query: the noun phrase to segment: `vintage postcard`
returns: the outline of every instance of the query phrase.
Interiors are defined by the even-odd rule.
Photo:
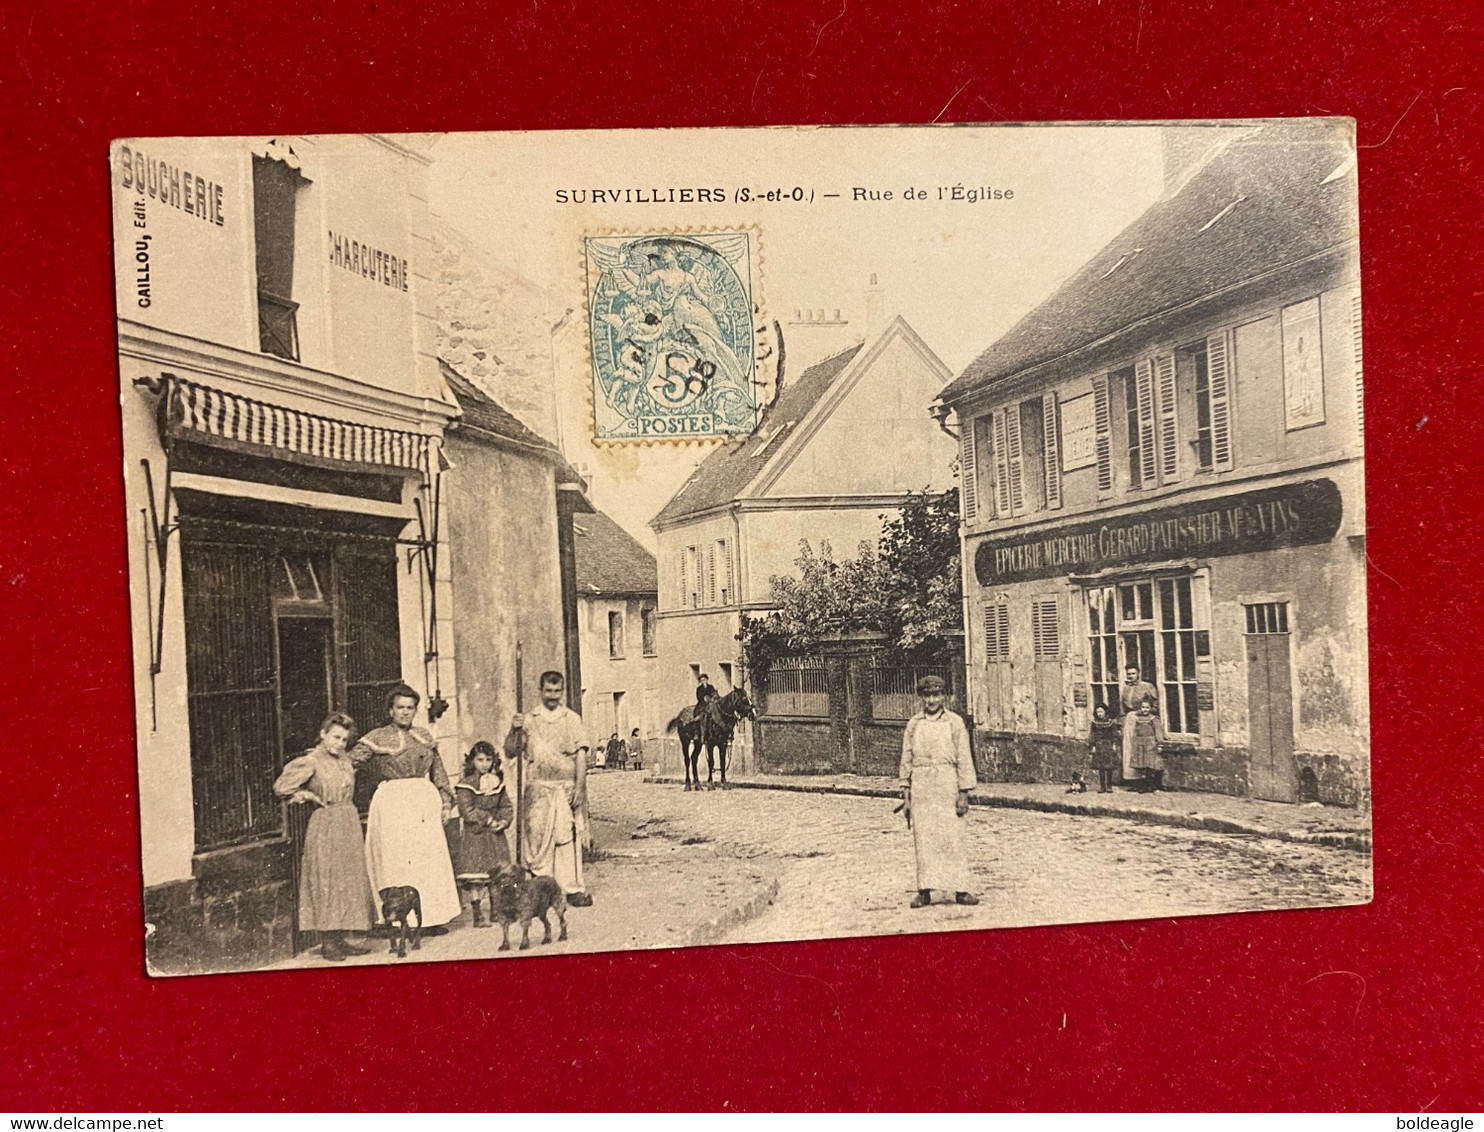
[[[1355,140],[1349,119],[1161,123],[126,139],[111,153],[148,969],[156,975],[446,960],[987,928],[1356,904],[1371,898],[1362,348]]]

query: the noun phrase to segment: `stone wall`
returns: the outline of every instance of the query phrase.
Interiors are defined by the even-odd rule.
[[[254,969],[292,956],[296,893],[291,879],[288,842],[273,843],[196,858],[196,877],[145,889],[146,961],[151,975],[170,975]]]
[[[838,773],[848,770],[839,747],[834,738],[831,722],[826,718],[815,720],[760,718],[755,725],[757,767],[762,773],[781,774],[821,774]]]
[[[1091,781],[1095,780],[1085,742],[1073,738],[979,730],[976,735],[976,758],[981,780],[1022,783],[1069,783],[1074,772]],[[1165,767],[1163,783],[1167,789],[1241,796],[1249,795],[1248,750],[1241,747],[1200,747],[1166,744],[1161,748]],[[1356,805],[1359,799],[1354,776],[1335,756],[1296,756],[1300,766],[1314,766],[1319,785],[1319,799],[1327,804]]]

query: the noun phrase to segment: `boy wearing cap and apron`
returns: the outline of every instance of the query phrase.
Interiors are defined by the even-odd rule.
[[[912,717],[905,729],[899,775],[907,815],[914,837],[918,894],[909,903],[915,909],[931,904],[933,890],[953,893],[958,904],[975,906],[980,901],[969,892],[969,871],[963,837],[963,820],[969,809],[969,792],[977,781],[966,727],[960,715],[946,709],[946,686],[939,676],[926,676],[919,681],[918,690],[924,709]]]

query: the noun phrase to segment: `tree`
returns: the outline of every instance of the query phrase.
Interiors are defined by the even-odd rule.
[[[878,546],[884,578],[887,613],[882,627],[897,652],[912,655],[930,653],[963,631],[961,552],[958,488],[937,495],[926,491],[911,497],[895,518],[885,519]]]

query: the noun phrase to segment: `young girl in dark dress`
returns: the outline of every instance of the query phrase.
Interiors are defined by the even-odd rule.
[[[1156,712],[1155,700],[1145,697],[1140,703],[1133,721],[1131,763],[1139,775],[1136,789],[1140,792],[1152,792],[1161,788],[1163,772],[1159,746],[1163,736],[1161,722]]]
[[[1097,771],[1099,783],[1098,793],[1111,793],[1114,772],[1122,767],[1122,737],[1123,727],[1120,721],[1109,718],[1107,708],[1101,704],[1095,707],[1088,740],[1092,768]]]
[[[505,831],[513,821],[513,805],[505,789],[494,748],[490,743],[481,740],[473,746],[465,760],[463,774],[454,791],[460,816],[459,831],[453,847],[454,872],[461,890],[469,896],[474,927],[487,927],[490,922],[483,916],[482,897],[488,889],[492,873],[510,862]]]

